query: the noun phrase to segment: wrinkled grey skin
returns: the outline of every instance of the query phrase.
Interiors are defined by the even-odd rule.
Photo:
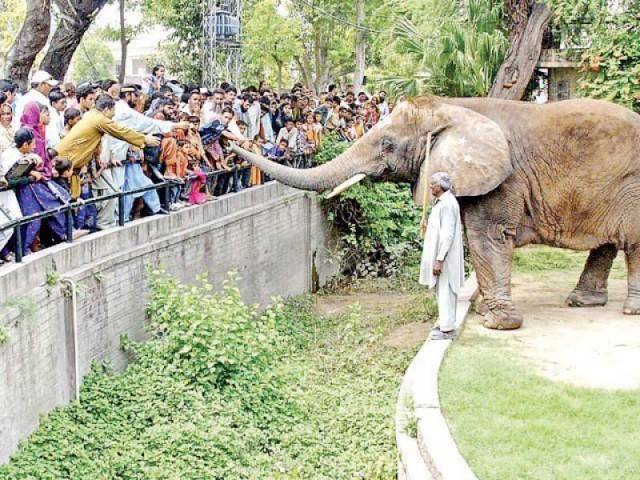
[[[578,284],[567,300],[569,306],[592,306],[606,304],[608,274],[618,250],[625,251],[628,268],[628,295],[623,311],[627,314],[640,314],[640,117],[629,110],[607,102],[582,99],[542,105],[485,98],[453,99],[425,97],[399,104],[387,120],[369,132],[346,152],[327,164],[308,170],[289,169],[237,148],[239,154],[282,183],[307,190],[323,191],[335,187],[360,172],[375,180],[413,183],[414,196],[421,205],[427,176],[437,171],[446,171],[452,178],[460,202],[471,259],[485,303],[485,326],[498,329],[514,329],[522,325],[522,317],[512,303],[510,285],[512,255],[515,247],[535,243],[579,250],[591,250]],[[428,132],[433,134],[429,165],[424,164]]]

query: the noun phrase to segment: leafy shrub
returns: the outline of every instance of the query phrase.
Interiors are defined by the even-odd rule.
[[[350,277],[388,276],[396,272],[407,263],[416,262],[421,248],[418,232],[421,213],[420,209],[414,205],[409,186],[405,184],[383,183],[373,183],[365,180],[344,192],[337,198],[327,201],[326,206],[328,216],[339,236],[339,254],[342,261],[342,273]],[[323,163],[334,158],[344,151],[349,145],[343,142],[339,142],[333,137],[329,137],[316,157],[317,163]]]
[[[125,340],[123,346],[135,353],[135,361],[121,374],[114,374],[108,366],[94,366],[83,382],[80,401],[45,415],[39,427],[8,464],[0,467],[1,480],[57,480],[61,479],[142,480],[315,479],[347,480],[358,478],[389,480],[396,478],[393,417],[397,385],[415,350],[401,351],[381,347],[380,342],[388,322],[368,319],[356,308],[343,315],[325,318],[313,314],[311,297],[301,297],[284,306],[278,302],[261,314],[243,303],[232,280],[226,283],[222,292],[216,294],[204,279],[194,286],[183,285],[157,271],[151,273],[151,296],[148,308],[151,339],[143,344]]]

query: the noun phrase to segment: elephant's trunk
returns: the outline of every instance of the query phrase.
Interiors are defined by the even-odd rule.
[[[296,169],[279,164],[232,144],[231,150],[239,156],[259,168],[268,176],[286,185],[299,189],[317,191],[319,192],[336,187],[357,174],[371,175],[376,173],[375,163],[366,160],[364,146],[360,146],[356,143],[348,150],[331,161],[317,167],[306,169]]]

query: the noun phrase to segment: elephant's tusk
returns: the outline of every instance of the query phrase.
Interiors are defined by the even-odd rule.
[[[327,197],[329,199],[334,197],[340,194],[352,186],[356,184],[366,178],[365,174],[360,173],[355,175],[344,182],[335,188]]]

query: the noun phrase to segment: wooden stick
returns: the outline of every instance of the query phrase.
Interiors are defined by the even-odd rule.
[[[427,206],[429,183],[428,174],[427,170],[428,170],[430,155],[432,133],[433,132],[429,131],[427,137],[427,148],[425,158],[423,165],[424,172],[425,186],[423,194],[423,208],[421,220],[421,225],[426,218],[427,214]],[[424,238],[425,233],[421,228],[420,235],[421,239]]]

